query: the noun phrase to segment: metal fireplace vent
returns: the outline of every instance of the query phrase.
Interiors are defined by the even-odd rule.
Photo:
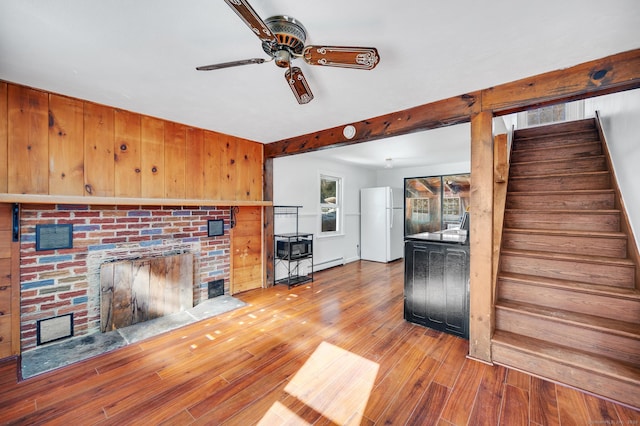
[[[74,332],[73,327],[73,313],[49,318],[37,321],[37,345],[40,345],[73,336]]]
[[[224,280],[222,279],[212,281],[208,282],[208,297],[209,299],[220,296],[224,295]]]

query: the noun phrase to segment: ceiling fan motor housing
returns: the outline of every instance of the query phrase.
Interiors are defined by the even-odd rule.
[[[263,50],[270,56],[274,58],[276,63],[279,67],[288,68],[292,57],[301,55],[303,51],[306,39],[306,30],[302,24],[293,17],[282,15],[269,17],[265,22],[267,26],[276,37],[279,42],[275,45],[265,42],[262,43]]]

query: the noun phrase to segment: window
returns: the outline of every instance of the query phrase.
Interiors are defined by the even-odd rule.
[[[450,197],[445,196],[443,200],[443,216],[454,216],[458,219],[461,213],[460,210],[460,197],[456,196]]]
[[[320,192],[321,234],[336,234],[342,232],[340,216],[342,196],[341,192],[342,188],[342,178],[338,177],[321,174],[320,179]]]
[[[552,105],[521,112],[517,114],[517,128],[523,128],[560,122],[578,120],[584,118],[585,114],[584,107],[584,101],[580,100],[563,104]]]
[[[410,202],[411,220],[417,223],[428,223],[430,220],[430,198],[412,198],[408,201]]]
[[[527,125],[531,126],[557,122],[564,121],[566,117],[565,112],[565,104],[560,104],[551,106],[539,108],[534,110],[527,111]]]

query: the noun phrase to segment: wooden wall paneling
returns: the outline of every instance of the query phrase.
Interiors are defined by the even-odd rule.
[[[494,323],[494,315],[492,302],[493,216],[493,158],[492,113],[485,111],[473,115],[471,119],[471,173],[470,222],[470,308],[469,331],[469,356],[482,361],[491,362],[491,350],[490,346]]]
[[[231,231],[231,274],[230,293],[234,294],[253,289],[262,287],[263,279],[262,232],[262,207],[240,207],[236,215],[236,225]]]
[[[250,156],[252,155],[251,150],[252,147],[250,142],[242,139],[236,139],[232,142],[235,148],[234,161],[235,170],[233,174],[235,180],[235,190],[234,199],[246,200],[249,199],[250,194],[251,174],[250,166],[251,166]]]
[[[115,166],[114,143],[115,139],[114,126],[114,108],[86,102],[84,102],[84,123],[85,169],[84,173],[85,179],[85,195],[111,197],[115,196]]]
[[[243,141],[238,150],[238,182],[239,190],[238,195],[240,200],[262,200],[263,155],[263,144],[249,141]]]
[[[232,141],[234,148],[234,158],[233,156],[235,171],[233,174],[235,182],[235,188],[234,199],[245,200],[249,199],[250,195],[251,175],[251,167],[252,163],[250,159],[252,155],[252,143],[242,139],[236,139]]]
[[[186,152],[185,197],[189,199],[204,199],[204,160],[205,156],[204,143],[204,131],[201,129],[187,128],[186,135]]]
[[[223,157],[221,175],[222,175],[221,186],[221,198],[227,200],[234,200],[238,195],[238,168],[237,164],[238,146],[238,139],[227,135],[223,135],[225,150],[225,154]]]
[[[142,197],[155,198],[160,198],[164,197],[164,165],[165,161],[164,146],[164,121],[143,115],[141,125],[141,167],[142,165],[141,187]]]
[[[6,315],[0,315],[0,359],[5,358],[11,356],[11,322],[12,314]]]
[[[141,172],[141,115],[126,111],[115,109],[115,141],[114,145],[115,159],[115,197],[142,197],[141,187],[142,183]]]
[[[0,359],[5,358],[14,354],[12,350],[13,326],[12,318],[19,315],[19,310],[15,311],[12,308],[12,292],[13,292],[11,279],[12,273],[11,271],[12,253],[11,247],[12,243],[12,206],[9,204],[0,204]]]
[[[49,99],[49,195],[73,195],[82,196],[84,192],[84,117],[83,102],[76,99],[50,94]]]
[[[48,194],[48,161],[49,157],[48,146],[48,96],[45,92],[14,85],[8,85],[8,160],[8,192],[22,194]]]
[[[165,122],[164,144],[165,156],[165,197],[177,199],[185,198],[186,154],[186,126],[171,122]]]
[[[0,193],[6,193],[8,190],[8,115],[8,84],[0,81]]]
[[[205,199],[215,200],[222,199],[223,173],[223,162],[226,158],[226,146],[221,134],[209,131],[204,131],[204,156],[203,160],[204,180],[204,195]]]

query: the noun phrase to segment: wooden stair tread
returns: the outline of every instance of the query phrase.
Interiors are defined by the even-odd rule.
[[[622,232],[598,231],[563,230],[547,229],[513,228],[504,228],[503,232],[522,234],[535,235],[565,236],[568,237],[591,237],[596,238],[619,239],[625,240],[628,238],[626,234]]]
[[[625,258],[622,259],[609,257],[599,256],[562,253],[556,253],[540,251],[533,251],[517,249],[501,249],[501,255],[508,255],[530,257],[546,259],[561,260],[580,262],[597,263],[605,265],[614,265],[632,267],[636,266],[632,260]]]
[[[569,160],[560,158],[561,159],[539,160],[525,161],[511,162],[510,165],[511,167],[515,166],[530,165],[544,164],[563,163],[576,161],[576,159]],[[581,160],[605,159],[605,155],[595,155],[593,156],[583,157],[579,159]]]
[[[640,385],[640,368],[624,362],[607,358],[599,355],[594,355],[572,348],[500,330],[496,330],[492,338],[492,344],[497,344],[510,347],[517,350],[554,361],[558,363],[592,371],[599,374],[614,377],[619,380],[629,383]]]
[[[564,213],[568,213],[577,215],[598,214],[606,214],[619,213],[620,211],[616,209],[601,209],[593,210],[563,209],[512,209],[505,209],[505,212],[520,214],[534,213],[543,214]]]
[[[550,151],[555,150],[559,148],[558,146],[550,146],[530,148],[529,147],[525,148],[517,148],[517,140],[514,140],[512,152],[524,153],[533,152],[537,152]],[[561,148],[564,149],[575,147],[581,147],[585,145],[591,145],[589,144],[595,145],[601,143],[596,139],[587,141],[567,144],[562,145]],[[590,155],[588,158],[592,157]]]
[[[589,119],[584,119],[545,125],[514,130],[514,136],[517,138],[544,138],[557,135],[570,135],[580,133],[591,133],[597,130],[594,118],[587,118]]]
[[[615,194],[615,191],[612,189],[588,189],[584,190],[560,190],[538,191],[528,191],[524,192],[518,191],[507,191],[507,195],[532,196],[562,195],[580,195],[603,194]]]
[[[497,310],[506,310],[518,312],[540,318],[552,319],[552,320],[585,328],[588,328],[605,332],[610,335],[619,335],[633,339],[640,340],[640,324],[626,322],[614,319],[551,308],[520,302],[504,300],[497,300],[496,307]]]
[[[527,180],[539,178],[560,177],[568,177],[575,178],[587,176],[591,175],[595,176],[600,175],[609,175],[611,172],[604,170],[606,171],[594,171],[578,172],[556,173],[552,173],[537,175],[533,175],[519,176],[509,177],[510,181],[517,180]]]
[[[633,288],[629,288],[605,286],[576,281],[572,281],[539,276],[506,272],[499,272],[498,279],[503,278],[508,280],[520,282],[524,284],[565,289],[585,293],[602,295],[612,297],[637,300],[640,304],[640,290]]]
[[[598,131],[594,122],[591,123],[579,121],[574,121],[524,128],[514,130],[514,139],[527,139],[546,138],[560,136],[565,136],[581,134],[592,134]]]

